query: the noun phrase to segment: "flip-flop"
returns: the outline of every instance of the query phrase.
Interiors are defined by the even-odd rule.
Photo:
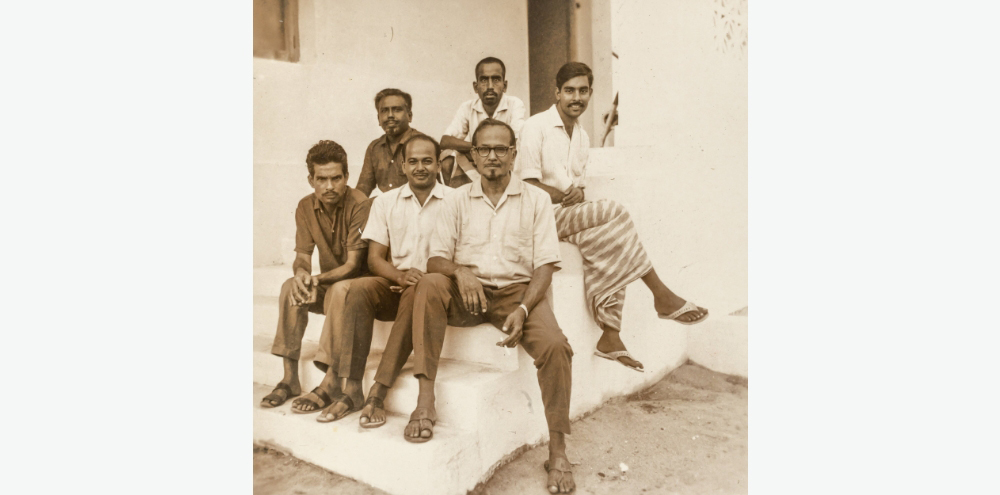
[[[360,409],[355,407],[354,401],[347,394],[341,393],[339,395],[335,396],[331,402],[325,407],[329,407],[337,403],[344,403],[347,407],[347,411],[330,419],[326,419],[326,414],[320,414],[317,418],[317,422],[326,423],[336,421],[345,417]]]
[[[420,421],[426,420],[431,422],[431,428],[420,428],[419,433],[426,431],[431,431],[431,437],[425,437],[419,436],[415,437],[411,437],[404,434],[404,439],[412,443],[423,443],[433,439],[433,428],[436,423],[436,417],[431,417],[429,410],[429,408],[421,407],[417,407],[410,416],[409,424],[415,421],[420,425]]]
[[[277,407],[283,404],[288,400],[294,397],[298,397],[292,391],[289,385],[284,383],[279,383],[273,390],[273,391],[262,399],[261,403],[261,407],[266,408],[272,408]],[[286,391],[284,399],[282,398],[275,393],[280,390]],[[272,404],[272,402],[278,400],[277,404]]]
[[[564,478],[566,473],[572,474],[572,467],[570,463],[567,458],[563,457],[558,457],[553,465],[550,466],[548,459],[544,462],[543,466],[547,474],[552,469],[564,474]],[[548,490],[549,486],[546,486],[546,490]]]
[[[644,369],[638,367],[630,366],[617,358],[621,357],[626,357],[637,361],[629,352],[624,350],[620,351],[615,351],[608,353],[604,353],[596,349],[594,355],[606,359],[616,362],[630,369],[640,372],[644,372]]]
[[[311,400],[306,398],[300,398],[293,402],[291,410],[295,413],[302,414],[307,414],[316,413],[323,409],[331,403],[331,399],[328,393],[317,387],[310,392],[325,402],[322,404],[317,404]],[[317,407],[308,411],[297,409],[295,406],[304,403],[310,403]]]
[[[379,423],[372,422],[370,416],[366,416],[362,415],[359,419],[360,426],[367,429],[376,428],[382,426],[387,422],[384,419]],[[374,396],[369,396],[363,407],[369,405],[369,404],[373,406],[373,413],[375,409],[381,409],[385,412],[383,400]],[[360,418],[369,418],[369,423],[360,423]]]
[[[658,318],[672,320],[685,325],[691,325],[699,323],[706,320],[709,314],[707,308],[703,315],[696,320],[689,322],[676,319],[682,315],[692,311],[697,312],[699,311],[699,307],[688,300],[680,309],[668,315],[662,313],[658,313]]]

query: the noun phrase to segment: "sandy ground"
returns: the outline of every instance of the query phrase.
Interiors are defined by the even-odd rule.
[[[568,455],[573,464],[578,494],[732,494],[747,493],[748,461],[748,392],[746,379],[716,373],[695,364],[687,364],[678,368],[658,383],[630,397],[615,399],[588,416],[573,423],[573,434],[568,437]],[[321,494],[368,495],[385,493],[362,483],[331,473],[288,456],[254,446],[254,491],[256,495],[285,494],[304,495]],[[544,493],[546,476],[542,465],[547,456],[547,446],[543,445],[530,450],[503,467],[489,481],[470,492],[476,495]]]

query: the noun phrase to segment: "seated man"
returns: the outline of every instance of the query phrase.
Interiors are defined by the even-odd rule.
[[[408,182],[402,170],[402,162],[403,144],[416,135],[421,135],[421,132],[408,126],[412,118],[412,97],[407,93],[395,88],[386,88],[376,94],[375,101],[379,125],[385,131],[384,135],[371,142],[367,148],[356,188],[366,196],[370,196],[377,185],[381,193],[397,188]]]
[[[411,328],[414,286],[424,273],[428,255],[430,234],[443,200],[455,191],[437,182],[439,145],[426,135],[415,135],[405,144],[403,170],[409,182],[402,187],[391,190],[375,198],[362,239],[369,241],[368,264],[373,276],[353,279],[347,294],[341,324],[330,329],[338,333],[326,341],[334,343],[333,352],[339,353],[340,375],[344,380],[341,393],[322,413],[317,420],[321,422],[336,421],[357,410],[364,400],[361,384],[372,338],[374,320],[389,321],[395,320],[360,422],[362,427],[373,428],[385,423],[383,400],[412,350],[416,351],[415,362],[418,369],[423,365],[425,345],[415,345]],[[338,375],[330,367],[323,383],[331,386]],[[443,335],[430,337],[438,341],[443,340]]]
[[[521,179],[548,192],[555,206],[555,215],[559,239],[578,246],[584,261],[584,276],[587,298],[603,334],[597,344],[596,355],[642,372],[642,364],[629,354],[620,337],[622,311],[626,286],[640,277],[653,293],[655,308],[661,318],[674,320],[684,324],[698,323],[707,317],[708,311],[677,296],[660,281],[640,241],[627,211],[619,204],[610,200],[584,201],[585,174],[589,150],[589,137],[576,120],[586,110],[592,90],[593,74],[587,64],[571,62],[562,66],[556,76],[556,103],[548,110],[528,118],[523,128],[515,170]]]
[[[339,313],[332,311],[335,301],[344,299],[349,278],[366,273],[365,257],[367,246],[360,236],[369,215],[370,201],[362,193],[347,186],[348,173],[347,154],[338,143],[324,140],[313,146],[307,154],[308,181],[315,191],[301,200],[295,212],[296,230],[296,258],[293,264],[294,277],[283,283],[279,298],[279,319],[272,353],[283,358],[285,375],[272,392],[262,400],[261,407],[270,408],[283,404],[287,399],[302,394],[298,375],[298,361],[309,312],[328,315],[325,326],[338,319]],[[321,340],[320,353],[315,357],[318,367],[337,366],[336,360],[322,352],[328,348]],[[318,247],[321,273],[312,276],[312,254],[314,247]],[[319,400],[323,391],[318,389],[299,401],[306,399]]]
[[[427,273],[416,284],[413,307],[413,335],[442,336],[446,325],[471,326],[488,322],[510,335],[496,345],[514,347],[519,343],[534,360],[550,437],[547,486],[552,493],[567,493],[575,487],[565,448],[565,435],[570,433],[569,411],[572,379],[572,350],[544,296],[560,256],[554,218],[548,195],[538,188],[528,186],[510,174],[516,154],[514,131],[508,124],[487,118],[479,124],[472,137],[472,152],[481,180],[463,186],[445,200],[431,239]],[[414,370],[419,382],[418,402],[403,435],[408,441],[427,441],[432,437],[435,421],[434,375],[437,359],[429,359],[426,367]],[[441,340],[426,340],[424,344],[435,358],[441,353]]]
[[[452,187],[457,187],[480,179],[469,153],[472,145],[467,139],[483,119],[492,118],[506,123],[514,129],[515,136],[519,133],[525,118],[525,106],[521,100],[513,96],[506,95],[507,83],[505,76],[505,65],[501,60],[493,57],[487,57],[477,63],[475,70],[476,79],[473,83],[474,90],[478,94],[477,98],[464,102],[459,108],[441,140],[441,147],[446,150],[456,150],[447,152],[442,158],[441,164],[444,183]]]

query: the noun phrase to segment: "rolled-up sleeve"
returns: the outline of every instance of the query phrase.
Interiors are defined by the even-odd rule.
[[[517,156],[515,162],[515,168],[521,180],[532,179],[542,180],[542,164],[541,160],[543,139],[543,135],[542,128],[535,122],[527,122],[523,125],[522,132],[517,147]]]
[[[461,217],[460,212],[460,194],[454,194],[445,198],[438,215],[433,233],[430,240],[428,259],[434,257],[440,257],[450,261],[454,259],[454,255],[459,233],[458,221]]]
[[[312,255],[315,246],[315,242],[311,234],[309,227],[309,220],[308,216],[311,212],[302,207],[304,202],[300,202],[295,212],[296,234],[296,244],[295,251],[307,255]]]
[[[369,216],[372,200],[368,199],[355,205],[350,217],[347,235],[346,249],[350,252],[367,248],[367,242],[362,239],[362,233],[366,226]]]
[[[389,240],[388,223],[386,217],[387,211],[386,202],[387,196],[379,196],[372,201],[367,223],[361,237],[364,240],[374,241],[385,246],[389,246]]]
[[[548,200],[548,195],[543,193],[543,195],[535,195],[533,199],[534,207],[533,242],[533,270],[543,265],[561,261],[558,235],[554,215],[554,209]]]

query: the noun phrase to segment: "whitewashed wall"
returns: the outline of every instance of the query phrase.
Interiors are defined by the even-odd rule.
[[[373,99],[376,92],[386,87],[396,87],[412,94],[414,102],[412,126],[439,139],[461,101],[473,98],[474,64],[486,55],[499,57],[507,64],[508,93],[519,97],[529,105],[527,11],[525,0],[508,0],[485,3],[474,0],[428,1],[378,0],[299,0],[301,62],[296,64],[254,58],[254,266],[282,263],[293,247],[288,240],[294,237],[293,213],[298,199],[310,192],[304,158],[309,147],[321,139],[333,139],[347,149],[352,186],[356,183],[367,144],[380,135]]]
[[[746,0],[612,0],[613,43],[620,58],[615,63],[614,87],[620,92],[620,123],[615,136],[615,148],[593,151],[589,173],[593,180],[592,195],[622,200],[632,209],[642,237],[662,278],[674,290],[722,315],[747,306],[747,231],[748,158],[747,89]]]

